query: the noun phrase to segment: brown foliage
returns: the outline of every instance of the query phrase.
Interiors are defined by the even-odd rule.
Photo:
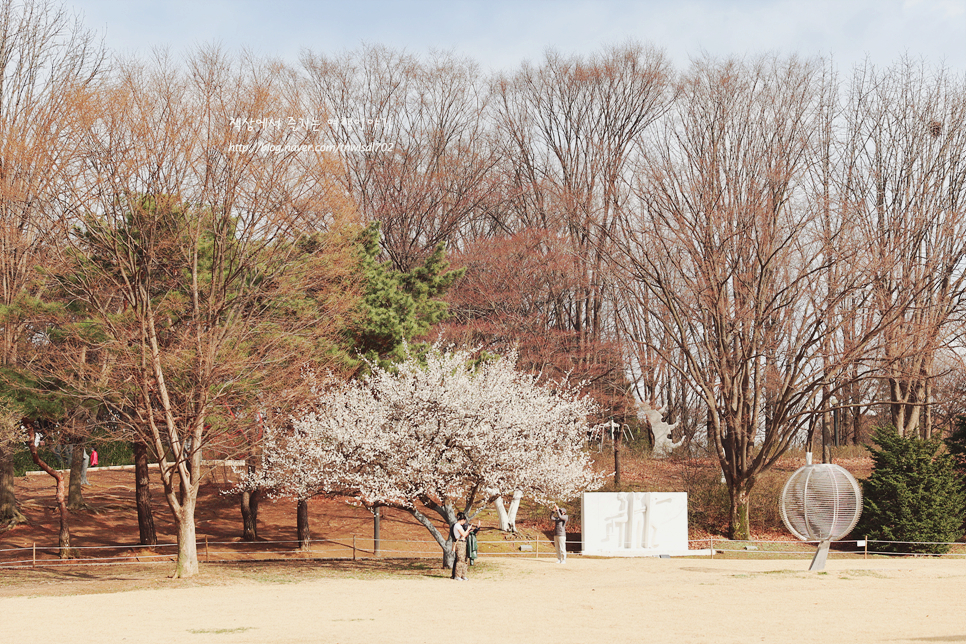
[[[34,324],[35,303],[49,285],[40,268],[50,267],[53,254],[47,234],[56,227],[55,204],[62,192],[63,170],[78,162],[80,141],[76,127],[78,118],[85,108],[90,86],[99,73],[104,54],[92,37],[70,18],[65,9],[43,0],[20,2],[0,1],[0,126],[0,312],[0,369],[20,367]],[[15,523],[23,518],[17,509],[12,487],[13,469],[10,453],[9,423],[0,425],[0,523]]]
[[[628,388],[624,378],[622,358],[616,344],[588,337],[573,329],[566,303],[575,288],[570,261],[557,238],[546,231],[527,229],[515,234],[490,238],[469,246],[465,251],[453,255],[454,266],[465,268],[467,272],[448,297],[452,318],[441,326],[440,335],[450,341],[496,353],[516,349],[519,354],[518,366],[553,380],[567,378],[579,384],[599,402],[603,420],[613,416],[622,422],[634,412],[628,405]]]
[[[358,276],[341,193],[332,187],[324,158],[303,158],[294,146],[312,138],[311,132],[288,127],[286,110],[299,107],[285,100],[290,76],[275,64],[230,58],[216,50],[202,50],[189,60],[187,73],[162,57],[151,64],[128,62],[102,95],[100,107],[90,113],[87,124],[90,163],[73,177],[75,207],[67,214],[76,229],[64,250],[69,267],[60,284],[97,324],[110,360],[103,363],[104,386],[83,392],[111,409],[116,421],[151,446],[160,461],[165,494],[179,526],[179,576],[197,572],[193,513],[201,478],[203,450],[254,449],[265,416],[286,415],[309,396],[310,381],[305,373],[333,366],[334,349],[356,303]],[[253,132],[232,122],[240,115],[264,124]]]

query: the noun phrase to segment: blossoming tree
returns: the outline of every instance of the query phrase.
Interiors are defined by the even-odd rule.
[[[598,487],[600,480],[583,449],[588,417],[595,404],[565,383],[540,384],[535,376],[515,370],[516,355],[476,361],[471,351],[434,348],[422,359],[411,354],[391,372],[374,365],[368,377],[325,389],[316,402],[313,411],[293,420],[290,428],[268,431],[263,468],[255,484],[303,499],[323,492],[351,495],[368,508],[391,507],[407,511],[428,529],[443,551],[443,563],[450,566],[454,555],[451,540],[423,513],[427,508],[452,527],[460,510],[471,517],[496,497],[520,491],[538,500],[570,498],[581,491]]]

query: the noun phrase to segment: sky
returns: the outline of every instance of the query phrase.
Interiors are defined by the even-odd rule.
[[[168,47],[173,54],[184,54],[197,46],[216,43],[232,50],[248,49],[262,55],[275,56],[294,63],[302,50],[331,55],[358,48],[362,44],[379,44],[421,55],[437,49],[475,59],[485,71],[514,71],[524,60],[539,63],[549,48],[564,54],[590,55],[604,47],[633,40],[665,50],[679,70],[686,68],[690,59],[705,54],[721,57],[768,53],[831,56],[841,71],[867,61],[878,67],[888,67],[904,55],[934,65],[942,64],[962,74],[966,69],[966,0],[517,0],[462,1],[404,0],[276,0],[272,2],[253,0],[61,0],[91,29],[102,35],[108,48],[120,54],[149,54],[154,47]]]

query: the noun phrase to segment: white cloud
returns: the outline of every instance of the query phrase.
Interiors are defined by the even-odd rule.
[[[369,41],[422,54],[432,48],[450,49],[478,60],[484,69],[512,69],[525,59],[539,60],[547,48],[584,56],[607,45],[634,39],[666,49],[679,66],[704,51],[717,56],[754,54],[769,51],[807,55],[832,54],[841,66],[848,67],[868,57],[881,67],[906,54],[963,70],[966,66],[966,0],[652,0],[641,2],[626,0],[565,0],[432,2],[428,0],[342,2],[187,0],[130,3],[122,0],[68,0],[68,6],[84,12],[88,27],[105,30],[108,46],[123,51],[142,50],[167,43],[176,52],[201,43],[217,41],[231,48],[249,47],[263,54],[274,54],[295,61],[302,47],[331,54]]]

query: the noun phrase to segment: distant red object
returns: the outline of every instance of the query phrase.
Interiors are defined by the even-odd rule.
[[[96,450],[97,449],[92,449],[90,457],[90,465],[93,466],[97,466],[98,464],[98,454]]]

